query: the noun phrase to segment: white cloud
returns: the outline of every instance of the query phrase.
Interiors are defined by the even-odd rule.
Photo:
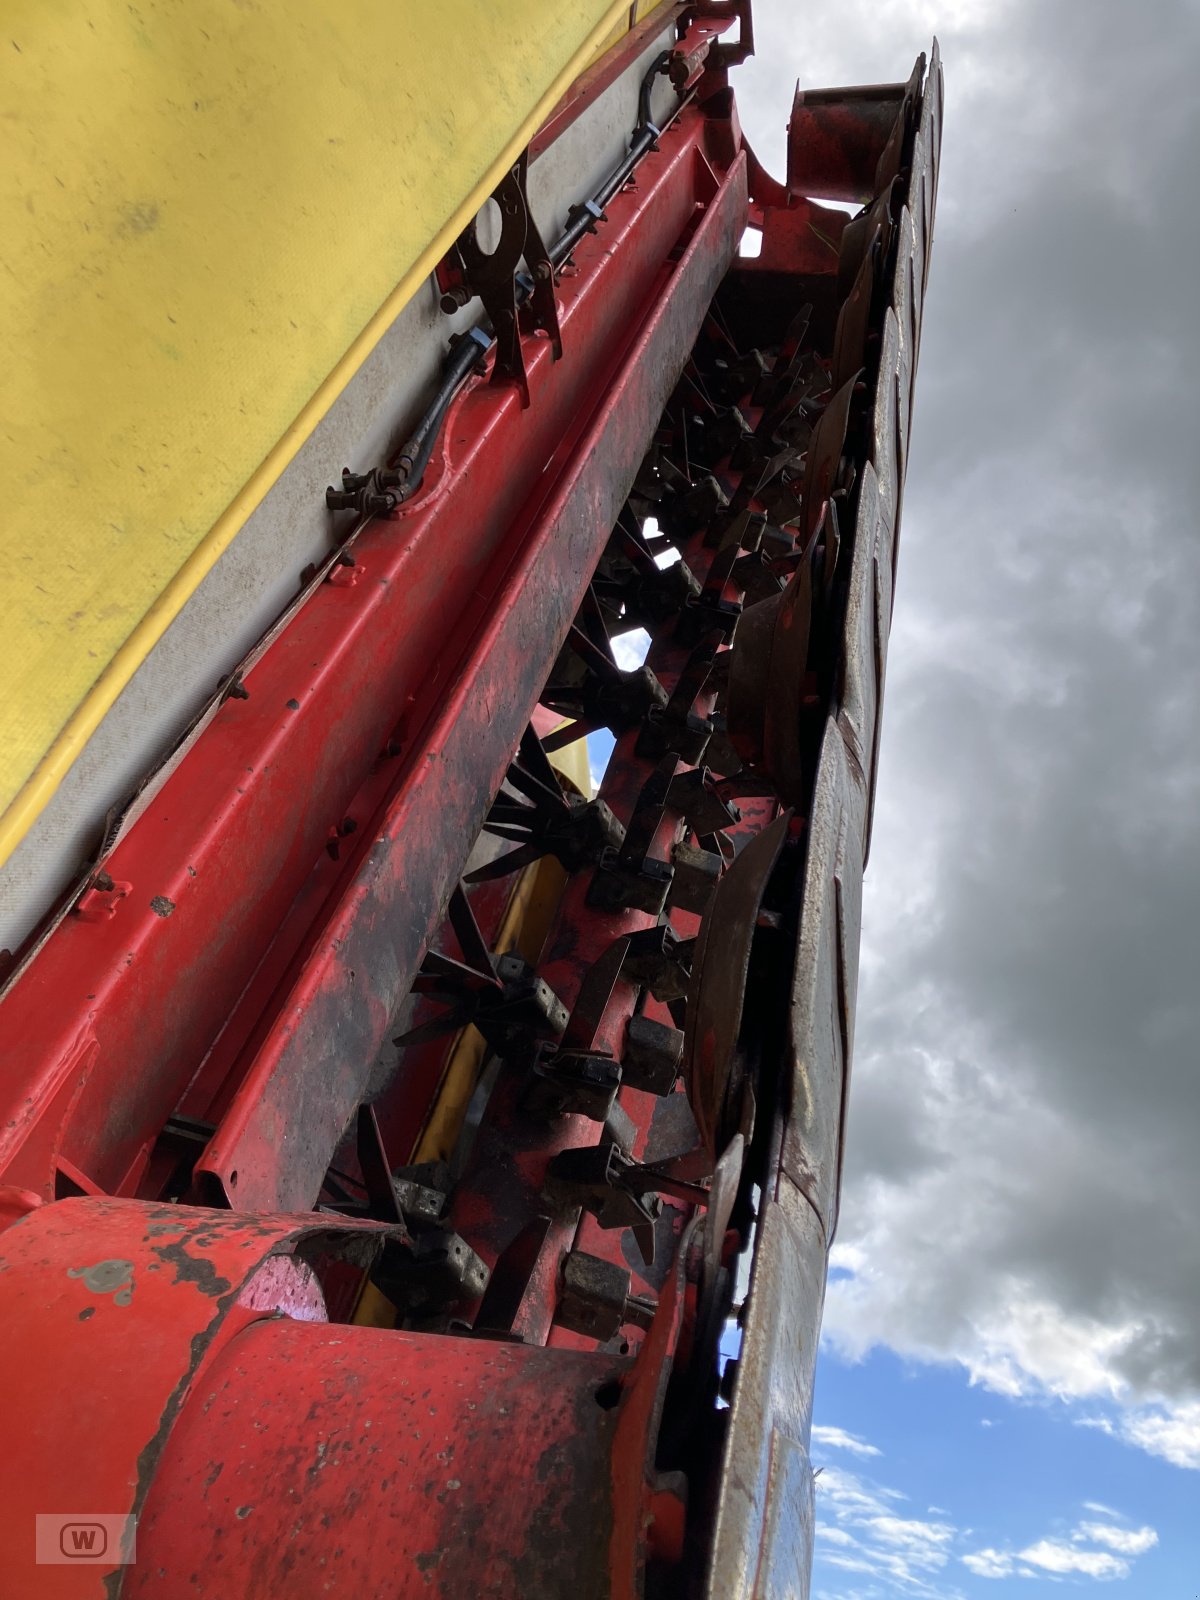
[[[1125,1442],[1184,1469],[1200,1470],[1200,1402],[1185,1401],[1174,1405],[1130,1406],[1118,1410],[1114,1416],[1099,1414],[1077,1416],[1072,1419],[1076,1426],[1094,1429]],[[1085,1501],[1085,1507],[1107,1514],[1103,1507]]]
[[[826,1543],[846,1547],[854,1547],[858,1541],[849,1533],[845,1530],[831,1525],[822,1524],[817,1527],[817,1537]]]
[[[1048,1572],[1059,1574],[1077,1573],[1099,1579],[1125,1578],[1131,1570],[1129,1562],[1106,1551],[1089,1551],[1055,1539],[1043,1539],[1019,1552],[1018,1559]]]
[[[1083,1509],[1116,1521],[1123,1521],[1128,1520],[1123,1513],[1103,1503],[1091,1500],[1086,1500],[1082,1502]]]
[[[964,1565],[978,1577],[997,1579],[1012,1575],[1014,1563],[1011,1555],[991,1548],[985,1548],[978,1551],[966,1554],[961,1558]]]
[[[632,629],[613,638],[612,642],[613,656],[618,666],[625,671],[635,670],[643,664],[651,644],[650,635],[644,629]]]
[[[818,1480],[818,1494],[833,1507],[838,1516],[857,1517],[889,1514],[893,1503],[907,1498],[901,1492],[864,1480],[856,1474],[836,1466],[826,1466]]]
[[[1132,1413],[1122,1420],[1121,1433],[1127,1441],[1182,1468],[1200,1470],[1200,1401],[1170,1408],[1164,1407]]]
[[[1080,1525],[1074,1536],[1075,1539],[1102,1545],[1123,1555],[1134,1556],[1144,1554],[1158,1543],[1158,1533],[1148,1525],[1137,1529],[1127,1529],[1093,1522]]]
[[[901,1333],[897,1323],[891,1341],[908,1355],[934,1361],[947,1359],[946,1334],[954,1335],[955,1357],[968,1371],[971,1381],[1011,1399],[1047,1394],[1060,1398],[1120,1398],[1126,1389],[1113,1365],[1137,1333],[1133,1324],[1109,1326],[1092,1317],[1067,1315],[1062,1308],[1037,1294],[1031,1283],[1013,1274],[998,1278],[987,1292],[989,1300],[964,1327],[929,1329],[929,1337],[920,1337],[921,1318]],[[901,1287],[893,1275],[894,1257],[886,1270],[869,1263],[873,1251],[860,1254],[861,1268],[829,1283],[824,1326],[826,1338],[844,1357],[860,1360],[880,1337],[879,1321],[900,1308],[894,1304]],[[892,1227],[897,1200],[888,1187],[870,1189],[860,1203],[859,1224],[876,1237]],[[932,1199],[918,1184],[906,1203],[913,1218],[927,1215]],[[943,1168],[931,1183],[947,1201],[950,1182]],[[839,1254],[839,1266],[848,1266],[845,1253]]]
[[[874,1536],[888,1546],[903,1550],[919,1564],[939,1567],[945,1564],[946,1552],[955,1531],[951,1525],[887,1516],[875,1516],[866,1525]]]
[[[1147,1526],[1137,1529],[1120,1528],[1109,1523],[1082,1522],[1066,1537],[1044,1537],[1018,1550],[987,1547],[961,1555],[961,1562],[976,1576],[993,1580],[1010,1577],[1035,1578],[1077,1576],[1103,1581],[1127,1578],[1132,1570],[1132,1560],[1153,1548],[1159,1540],[1156,1530]],[[1088,1508],[1112,1518],[1124,1519],[1121,1513],[1093,1502],[1085,1502]]]
[[[813,1443],[829,1448],[838,1449],[863,1457],[876,1457],[882,1454],[879,1448],[840,1427],[825,1425],[814,1425],[810,1431]]]
[[[865,1575],[884,1587],[867,1589],[864,1594],[881,1596],[902,1593],[916,1600],[962,1600],[958,1590],[945,1588],[940,1578],[949,1561],[957,1531],[951,1522],[909,1518],[898,1514],[905,1497],[899,1491],[836,1466],[827,1466],[816,1481],[818,1563],[842,1572]],[[838,1600],[852,1600],[845,1593]]]
[[[973,1530],[959,1528],[942,1508],[930,1507],[927,1519],[904,1515],[904,1494],[863,1474],[832,1465],[824,1468],[816,1483],[818,1572],[823,1568],[867,1578],[880,1587],[857,1591],[863,1600],[908,1595],[914,1600],[961,1600],[957,1592],[946,1587],[948,1565],[955,1556],[976,1579],[1113,1581],[1130,1577],[1135,1562],[1158,1544],[1158,1532],[1150,1526],[1132,1527],[1123,1513],[1096,1500],[1082,1503],[1090,1516],[1065,1533],[1056,1532],[1025,1543],[963,1550]],[[845,1590],[837,1600],[854,1600]]]
[[[839,1592],[838,1600],[891,1600],[902,1594],[916,1600],[962,1600],[957,1590],[946,1587],[948,1565],[954,1557],[977,1579],[1073,1580],[1113,1581],[1130,1577],[1136,1560],[1158,1544],[1158,1532],[1149,1526],[1131,1527],[1122,1512],[1094,1500],[1083,1504],[1091,1515],[1064,1534],[1056,1532],[1026,1543],[962,1550],[972,1531],[958,1528],[941,1508],[930,1507],[928,1519],[903,1515],[904,1494],[875,1480],[836,1466],[827,1466],[817,1481],[818,1567],[870,1580],[866,1589]]]
[[[878,1575],[879,1569],[875,1561],[866,1556],[835,1554],[825,1556],[826,1563],[842,1570],[873,1575]]]

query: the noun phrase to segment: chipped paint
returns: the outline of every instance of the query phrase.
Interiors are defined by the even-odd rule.
[[[134,1286],[134,1270],[132,1261],[113,1258],[99,1262],[91,1266],[67,1269],[67,1277],[82,1280],[86,1288],[97,1294],[112,1295],[114,1305],[127,1306],[131,1303]]]

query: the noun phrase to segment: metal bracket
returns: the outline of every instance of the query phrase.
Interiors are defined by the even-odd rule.
[[[672,848],[672,863],[674,874],[668,898],[668,905],[700,916],[704,913],[720,878],[723,862],[721,854],[678,841]]]
[[[595,1216],[599,1226],[604,1229],[639,1228],[653,1223],[662,1210],[662,1202],[654,1192],[639,1192],[638,1180],[642,1169],[614,1144],[606,1143],[594,1146],[569,1148],[554,1156],[548,1165],[544,1193],[551,1203],[567,1208],[581,1206]]]
[[[547,752],[560,748],[599,727],[606,727],[617,736],[641,722],[653,709],[666,707],[668,698],[665,688],[646,664],[630,670],[620,670],[612,656],[610,642],[605,650],[590,637],[578,620],[571,629],[556,668],[556,677],[544,689],[541,703],[575,719],[575,723],[551,733],[542,742]]]
[[[694,767],[679,774],[673,779],[668,792],[668,805],[679,812],[690,829],[700,836],[721,832],[740,821],[740,809],[730,803],[719,793],[717,780],[708,767]]]
[[[646,710],[635,753],[647,759],[654,759],[671,752],[688,765],[699,765],[704,757],[713,729],[712,721],[692,709],[710,677],[721,641],[721,633],[713,631],[695,646],[665,705],[652,705]]]
[[[691,646],[706,636],[714,635],[725,640],[732,634],[743,608],[740,602],[723,598],[723,593],[738,555],[738,548],[728,543],[713,560],[700,595],[686,602],[676,623],[675,636],[681,643]]]
[[[488,1265],[456,1233],[437,1228],[413,1237],[410,1243],[388,1240],[370,1276],[376,1287],[406,1315],[433,1316],[460,1302],[478,1300],[487,1288],[489,1277]]]
[[[729,508],[729,498],[716,478],[710,474],[702,477],[674,497],[671,504],[662,508],[667,520],[666,526],[672,534],[687,535],[704,528],[719,512]]]
[[[455,310],[476,294],[482,300],[497,342],[491,381],[495,384],[514,382],[521,392],[523,408],[529,406],[529,391],[521,340],[522,332],[541,332],[550,340],[556,360],[562,356],[562,345],[557,312],[553,266],[529,206],[526,189],[527,155],[525,151],[492,193],[501,215],[501,236],[493,252],[485,253],[478,240],[476,218],[465,228],[439,273],[443,309]],[[527,276],[519,275],[520,261],[525,260]]]
[[[686,998],[690,976],[690,961],[694,940],[681,940],[668,923],[654,928],[637,931],[627,937],[621,974],[649,990],[655,999],[665,1003]]]
[[[671,864],[650,855],[650,849],[667,807],[668,792],[678,764],[676,756],[672,753],[662,759],[641,789],[621,850],[605,849],[587,892],[587,904],[597,909],[611,911],[637,909],[657,917],[663,911],[674,875]]]
[[[518,848],[468,873],[463,881],[472,884],[504,877],[547,855],[553,855],[569,873],[595,863],[606,847],[620,848],[626,831],[603,799],[585,801],[576,795],[565,793],[533,728],[526,728],[516,759],[509,765],[505,788],[491,806],[484,827],[493,836],[516,843]]]
[[[661,1194],[668,1194],[691,1204],[708,1205],[710,1192],[706,1185],[676,1177],[667,1164],[655,1165],[639,1164],[612,1142],[589,1147],[574,1147],[560,1152],[548,1163],[544,1194],[549,1203],[565,1208],[579,1205],[595,1216],[598,1226],[605,1230],[631,1228],[638,1230],[638,1242],[644,1253],[650,1243],[646,1229],[662,1212]]]
[[[566,1114],[579,1114],[601,1123],[607,1122],[622,1081],[622,1069],[611,1057],[591,1052],[551,1047],[543,1047],[522,1098],[522,1105],[534,1114],[551,1118]]]
[[[559,1325],[598,1341],[605,1341],[617,1335],[622,1325],[628,1323],[643,1329],[649,1328],[658,1303],[645,1296],[631,1294],[631,1275],[630,1270],[577,1249],[564,1258],[562,1272],[562,1291],[555,1313],[555,1320]]]
[[[531,1050],[537,1041],[560,1038],[569,1020],[569,1012],[555,994],[524,960],[515,954],[492,955],[477,924],[461,883],[449,899],[448,916],[465,958],[465,963],[430,949],[413,986],[414,993],[430,996],[449,1008],[442,1016],[413,1028],[391,1041],[398,1048],[421,1043],[473,1023],[497,1054],[504,1057]]]
[[[660,1096],[668,1094],[673,1090],[682,1066],[684,1036],[680,1030],[654,1020],[636,1012],[628,1021],[622,1058],[622,1078],[630,1087]]]

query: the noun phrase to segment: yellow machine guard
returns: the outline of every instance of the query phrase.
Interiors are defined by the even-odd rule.
[[[6,0],[0,87],[5,156],[0,177],[0,337],[5,378],[0,454],[7,503],[0,532],[6,601],[0,656],[0,864],[18,843],[125,684],[375,344],[578,73],[629,23],[629,0],[291,0],[284,6],[257,0]]]

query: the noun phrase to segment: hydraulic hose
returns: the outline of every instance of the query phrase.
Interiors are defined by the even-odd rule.
[[[374,473],[377,488],[397,501],[408,499],[419,488],[448,408],[469,375],[493,348],[494,339],[478,326],[454,340],[442,371],[441,381],[435,395],[391,465]],[[668,70],[671,52],[663,51],[651,65],[640,84],[638,118],[627,155],[589,199],[572,208],[565,230],[546,252],[555,268],[565,263],[580,240],[603,219],[604,208],[621,189],[641,159],[655,146],[661,130],[650,119],[650,98],[654,80]],[[530,283],[519,273],[517,283],[517,299],[520,304],[530,295]],[[327,491],[327,500],[337,492]]]

